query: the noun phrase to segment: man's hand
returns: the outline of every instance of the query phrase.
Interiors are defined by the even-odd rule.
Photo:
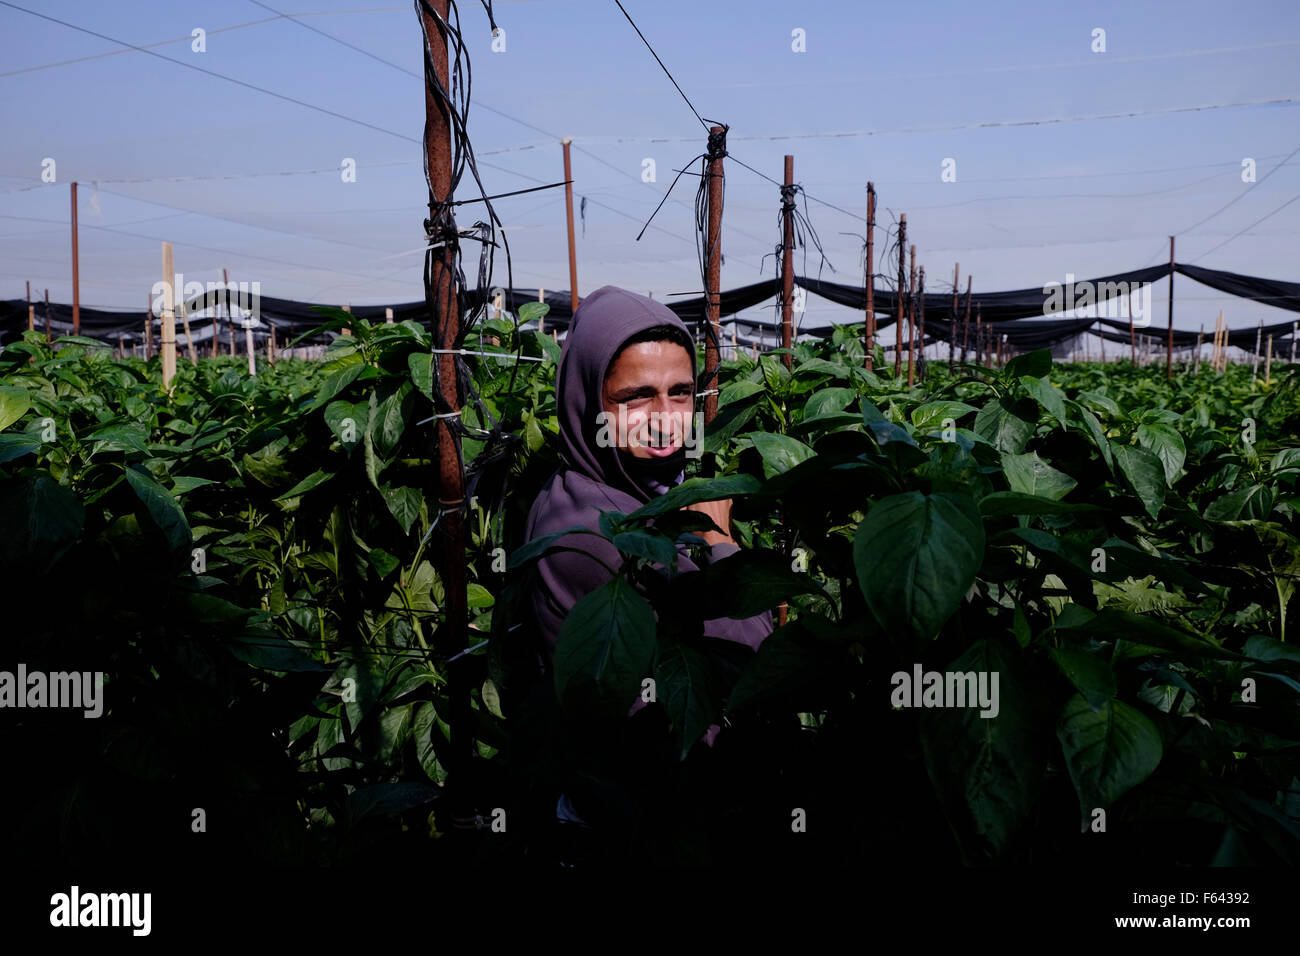
[[[704,531],[696,532],[705,542],[711,546],[718,543],[736,543],[731,535],[730,518],[732,499],[711,500],[686,506],[681,510],[691,510],[700,512],[710,518],[724,533],[720,534],[715,531]]]

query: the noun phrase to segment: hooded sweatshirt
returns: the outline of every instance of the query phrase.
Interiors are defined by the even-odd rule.
[[[616,351],[633,335],[657,325],[673,325],[690,337],[683,322],[661,302],[612,286],[604,286],[583,299],[573,318],[561,355],[557,376],[557,413],[561,442],[561,465],[544,486],[529,513],[526,534],[528,540],[578,524],[597,530],[600,510],[631,513],[683,480],[684,450],[673,459],[640,460],[619,449],[600,446],[596,440],[604,381]],[[619,551],[603,537],[573,533],[555,542],[560,546],[579,550],[553,552],[540,559],[528,602],[547,662],[551,660],[561,625],[575,602],[611,579],[602,563],[616,569],[623,563]],[[770,611],[744,620],[721,618],[704,622],[704,635],[757,647],[773,629]],[[713,562],[738,552],[738,545],[723,541],[710,547],[707,561]],[[678,571],[698,570],[681,547]],[[692,379],[697,381],[696,358],[691,348]]]

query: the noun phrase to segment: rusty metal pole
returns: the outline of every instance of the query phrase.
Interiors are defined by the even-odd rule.
[[[959,293],[958,289],[959,279],[959,263],[955,263],[954,268],[953,306],[949,334],[949,352],[948,367],[950,375],[954,366],[956,333],[959,304]]]
[[[705,389],[714,393],[705,397],[704,421],[707,426],[716,417],[717,403],[719,353],[718,344],[720,333],[720,270],[721,266],[720,233],[722,212],[725,145],[725,129],[721,126],[710,126],[708,175],[707,296],[707,318],[708,324],[705,357]]]
[[[445,28],[450,0],[423,0],[420,5],[423,33],[427,40],[424,51],[426,116],[424,137],[429,183],[429,204],[434,234],[427,255],[426,272],[430,286],[427,294],[435,306],[434,341],[438,350],[454,349],[459,332],[456,282],[455,231],[452,202],[452,127],[451,106],[438,91],[451,91],[449,79],[448,34]],[[463,648],[470,632],[468,625],[464,472],[459,438],[446,418],[437,418],[433,443],[440,477],[439,497],[440,531],[443,542],[443,567],[445,623],[435,635],[436,645],[448,660]],[[468,766],[473,741],[468,682],[468,656],[450,665],[452,704],[450,774]],[[440,414],[454,415],[460,410],[456,356],[442,350],[436,356],[437,384],[446,410]]]
[[[72,239],[71,243],[72,263],[72,294],[73,298],[72,311],[72,335],[80,335],[79,286],[78,218],[77,201],[77,182],[72,182],[71,187],[71,225]]]
[[[901,368],[903,341],[902,336],[905,308],[906,282],[906,214],[901,214],[899,220],[898,243],[898,270],[895,315],[895,352],[894,375],[895,382],[901,377]]]
[[[1131,345],[1131,364],[1135,367],[1137,366],[1136,339],[1135,330],[1129,298],[1126,294],[1125,301],[1125,309],[1129,324]]]
[[[576,313],[579,303],[579,297],[577,281],[575,235],[573,205],[573,195],[570,150],[571,138],[565,137],[562,141],[563,151],[566,210],[569,253],[569,262],[571,301],[571,310]]]
[[[1173,324],[1174,292],[1174,274],[1175,268],[1174,247],[1175,241],[1174,237],[1170,235],[1170,261],[1169,284],[1168,319],[1167,357],[1166,366],[1166,379],[1172,378]]]
[[[916,247],[913,243],[910,248],[910,269],[908,291],[908,327],[909,331],[908,346],[908,383],[909,389],[914,383],[915,351],[916,347],[916,294],[917,280]]]
[[[794,204],[793,199],[793,155],[784,155],[784,185],[781,191],[783,228],[782,261],[782,348],[792,349],[793,271],[794,224],[793,219]],[[787,370],[792,370],[792,355],[787,352],[782,358]]]
[[[868,371],[873,370],[874,358],[875,323],[874,308],[874,228],[876,195],[873,182],[867,182],[868,204],[866,234],[866,347],[865,366]]]
[[[924,383],[926,365],[925,340],[926,333],[925,324],[925,275],[924,266],[919,268],[917,298],[917,318],[919,325],[918,339],[920,348],[920,357],[918,363],[921,370],[921,378]]]
[[[972,276],[968,274],[968,285],[966,295],[965,311],[963,333],[962,361],[965,365],[969,360],[969,342],[972,294]]]
[[[229,289],[228,270],[224,267],[222,271],[223,277],[224,296],[226,316],[228,325],[228,334],[229,356],[234,357],[236,353],[235,351],[234,328],[233,316],[230,310],[230,302]]]

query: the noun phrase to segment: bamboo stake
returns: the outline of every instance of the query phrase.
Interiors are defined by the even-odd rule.
[[[579,295],[577,279],[575,238],[573,204],[573,193],[570,151],[571,137],[562,138],[568,243],[571,301],[571,308],[575,313],[579,305]]]
[[[172,381],[176,372],[175,326],[175,302],[173,248],[171,242],[162,242],[162,267],[164,286],[164,306],[161,329],[162,379],[164,389],[170,391]]]
[[[1204,328],[1204,324],[1202,322],[1198,333],[1194,360],[1193,373],[1194,376],[1199,373],[1199,367],[1201,356]]]

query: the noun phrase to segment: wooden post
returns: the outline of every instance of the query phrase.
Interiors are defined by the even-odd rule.
[[[268,322],[270,332],[269,339],[269,344],[268,361],[273,364],[278,360],[278,346],[276,334],[276,329],[274,325]]]
[[[72,182],[71,187],[71,209],[72,293],[73,297],[72,312],[72,335],[80,335],[79,288],[78,218],[77,199],[77,182]]]
[[[44,308],[45,330],[47,342],[52,341],[51,319],[48,287],[44,291]]]
[[[794,224],[793,217],[794,208],[793,191],[793,156],[788,154],[784,156],[784,185],[781,191],[783,231],[782,254],[782,347],[789,350],[792,346],[793,270]],[[787,353],[781,358],[788,371],[792,369],[792,354]]]
[[[916,340],[916,294],[917,280],[916,247],[913,243],[910,248],[910,265],[908,295],[908,385],[910,388],[914,383],[914,375]]]
[[[895,336],[896,342],[895,351],[894,380],[901,378],[901,366],[903,346],[902,336],[904,328],[906,287],[907,283],[906,268],[906,214],[901,214],[899,221],[898,244],[898,267],[895,318]]]
[[[873,182],[868,182],[868,204],[866,234],[866,344],[865,366],[868,371],[873,370],[874,358],[875,322],[874,307],[874,228],[876,196]]]
[[[1295,365],[1296,359],[1297,338],[1300,331],[1300,322],[1293,322],[1292,329],[1290,356],[1290,363]]]
[[[31,302],[30,287],[30,280],[26,280],[26,298],[28,309],[28,331],[34,331],[34,307]]]
[[[385,307],[385,324],[394,324],[394,315],[392,307]]]
[[[1137,368],[1137,357],[1135,328],[1133,320],[1129,295],[1126,295],[1124,300],[1126,316],[1128,320],[1130,330],[1131,350],[1131,364]]]
[[[564,170],[566,211],[568,237],[571,304],[572,311],[576,312],[579,304],[579,296],[577,279],[572,178],[570,151],[571,137],[562,138]]]
[[[164,389],[170,391],[172,381],[176,372],[175,316],[175,302],[173,248],[171,242],[162,242],[162,267],[164,287],[164,304],[161,327],[162,379]]]
[[[982,324],[982,311],[977,303],[976,324],[976,364],[982,366],[985,364],[984,353],[984,332]]]
[[[707,321],[705,352],[705,390],[714,392],[705,397],[704,420],[706,425],[713,421],[717,411],[718,387],[717,371],[719,364],[718,348],[720,309],[721,225],[724,179],[723,156],[725,152],[725,128],[714,124],[710,129],[707,171],[708,201],[707,235],[706,239],[707,261],[706,283]]]
[[[1201,356],[1204,328],[1203,322],[1198,332],[1195,354],[1194,358],[1193,375],[1199,374],[1199,367]]]
[[[1271,365],[1273,346],[1273,335],[1271,332],[1267,338],[1267,342],[1265,364],[1265,385],[1268,386],[1271,381]]]
[[[435,305],[433,339],[436,349],[436,384],[447,414],[454,415],[460,411],[459,380],[454,349],[460,327],[456,281],[455,227],[452,188],[452,150],[453,136],[451,107],[437,91],[450,91],[447,23],[450,0],[429,0],[418,7],[425,41],[423,81],[426,111],[424,131],[425,158],[429,188],[428,205],[437,230],[445,231],[449,240],[426,251],[427,296]],[[458,655],[469,638],[467,593],[465,492],[459,436],[445,418],[435,418],[433,458],[439,465],[438,495],[445,621],[435,632],[436,645],[445,658]],[[443,762],[454,781],[468,768],[473,745],[468,677],[472,661],[463,657],[450,665],[451,731],[449,762]]]
[[[352,331],[350,327],[345,327],[341,330],[341,334],[345,336],[352,336]],[[341,307],[344,312],[351,314],[351,306],[350,303]]]
[[[1105,344],[1105,338],[1103,334],[1099,334],[1099,338],[1100,360],[1103,365],[1106,363]]]
[[[144,331],[144,340],[143,344],[144,360],[148,362],[152,348],[152,321],[153,317],[152,308],[152,298],[148,297]]]
[[[1174,237],[1170,235],[1170,259],[1167,344],[1166,369],[1166,378],[1170,379],[1172,375],[1173,330],[1174,286],[1175,261],[1174,256]]]
[[[119,359],[124,358],[124,346],[123,335],[119,331],[118,338],[117,356]]]

